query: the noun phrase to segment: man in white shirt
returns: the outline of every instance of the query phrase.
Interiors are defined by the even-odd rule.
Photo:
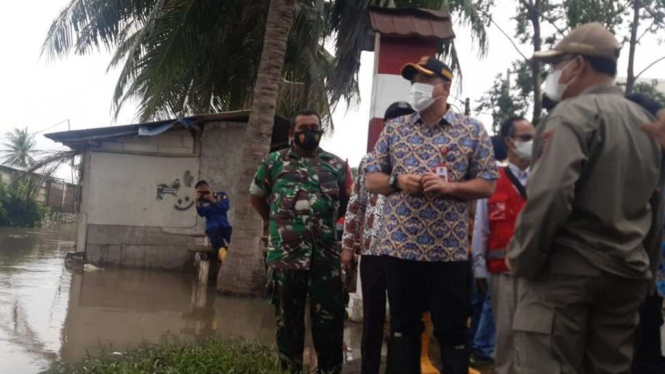
[[[495,359],[496,369],[499,374],[511,374],[515,372],[513,360],[512,320],[516,304],[516,284],[505,263],[506,248],[512,238],[517,217],[526,203],[526,186],[528,178],[535,132],[534,125],[521,117],[513,117],[502,124],[500,133],[506,144],[508,151],[508,166],[500,169],[500,175],[495,193],[488,199],[478,200],[472,244],[474,265],[474,275],[478,287],[482,290],[488,289],[488,277],[496,332]]]

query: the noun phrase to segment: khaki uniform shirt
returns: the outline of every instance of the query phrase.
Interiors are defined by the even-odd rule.
[[[580,96],[561,102],[540,126],[534,150],[534,162],[527,189],[528,201],[518,221],[514,238],[509,248],[508,258],[516,275],[533,279],[545,266],[555,273],[589,275],[600,275],[604,272],[631,279],[651,279],[658,252],[655,238],[660,231],[660,192],[662,185],[661,160],[661,148],[649,135],[640,130],[639,125],[653,121],[653,117],[645,110],[624,98],[622,90],[614,86],[600,86],[589,89]]]

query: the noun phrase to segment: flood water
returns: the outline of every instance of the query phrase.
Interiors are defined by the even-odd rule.
[[[65,254],[73,251],[76,230],[74,225],[47,226],[41,229],[0,229],[0,373],[23,374],[40,373],[57,360],[76,361],[90,354],[99,353],[102,348],[108,351],[122,351],[143,343],[154,343],[170,338],[201,340],[216,334],[231,338],[239,337],[272,343],[274,339],[274,314],[265,300],[228,298],[215,295],[213,288],[197,289],[194,274],[187,274],[127,269],[105,269],[101,271],[72,272],[64,268]],[[360,332],[356,326],[346,330],[346,341],[355,353],[359,352]]]

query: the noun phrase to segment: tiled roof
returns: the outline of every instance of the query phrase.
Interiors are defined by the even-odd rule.
[[[455,37],[452,25],[450,14],[446,12],[407,8],[396,9],[372,7],[369,11],[371,26],[373,30],[387,36],[400,37],[418,37],[428,39],[447,40]]]

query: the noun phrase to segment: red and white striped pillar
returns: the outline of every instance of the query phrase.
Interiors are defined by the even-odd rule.
[[[383,118],[386,110],[393,103],[397,101],[409,101],[410,83],[401,76],[402,67],[408,63],[416,63],[424,56],[435,56],[437,52],[439,41],[431,39],[413,38],[401,38],[386,36],[376,32],[374,45],[375,57],[373,83],[370,112],[367,151],[369,152],[373,149],[384,126]]]

